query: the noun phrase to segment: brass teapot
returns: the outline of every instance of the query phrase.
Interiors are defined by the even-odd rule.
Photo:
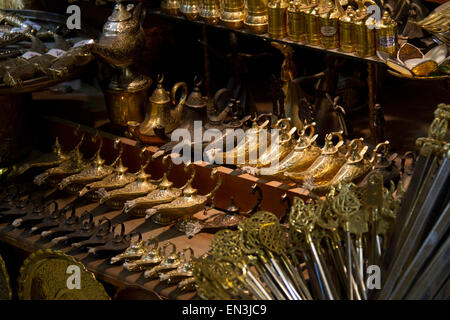
[[[149,104],[144,121],[137,127],[135,123],[131,122],[128,123],[131,135],[141,141],[142,136],[155,136],[158,134],[154,131],[159,129],[165,133],[163,134],[168,134],[177,128],[180,124],[184,105],[186,101],[188,92],[187,84],[184,82],[179,82],[174,85],[171,90],[170,93],[163,88],[164,75],[158,75],[158,82],[157,86],[149,100]],[[181,89],[183,93],[177,102],[176,98],[177,92]]]

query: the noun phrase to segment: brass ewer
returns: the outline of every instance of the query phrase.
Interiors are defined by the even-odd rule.
[[[220,0],[203,0],[200,9],[200,13],[199,13],[201,20],[205,21],[206,23],[213,24],[217,24],[220,22],[221,12]]]
[[[288,2],[284,0],[270,0],[268,3],[268,32],[271,37],[276,38],[282,38],[286,36],[287,32],[287,16]]]
[[[321,154],[307,170],[302,172],[285,172],[285,176],[300,185],[301,185],[308,179],[316,184],[326,183],[332,179],[343,165],[345,164],[346,160],[345,155],[340,154],[339,148],[345,143],[342,135],[342,131],[338,132],[334,132],[326,135],[325,144],[321,151]],[[334,146],[333,141],[333,137],[338,137],[339,141]]]
[[[268,24],[267,0],[248,0],[247,3],[248,10],[247,11],[247,16],[244,23],[248,29],[255,33],[263,33],[267,32]]]
[[[181,0],[181,5],[179,9],[179,10],[187,20],[193,21],[198,20],[200,11],[201,1],[199,0]]]
[[[235,29],[239,29],[243,27],[245,18],[245,11],[244,0],[224,0],[224,5],[222,14],[220,19],[225,26]]]
[[[163,87],[164,75],[158,75],[158,83],[156,88],[150,98],[146,117],[143,122],[139,126],[139,133],[146,136],[156,136],[155,129],[159,128],[163,129],[165,134],[169,134],[178,127],[181,122],[183,108],[187,98],[187,93],[188,91],[186,82],[177,82],[172,88],[170,92],[166,91]],[[178,101],[176,99],[176,95],[180,89],[182,93]]]
[[[306,18],[305,14],[306,12],[307,4],[306,0],[296,0],[290,2],[288,9],[288,18],[287,16],[288,24],[288,28],[287,32],[290,39],[294,41],[305,41],[306,37]]]
[[[393,19],[389,15],[388,11],[384,11],[382,18],[377,24],[376,33],[376,41],[377,51],[386,52],[392,57],[394,57],[397,51],[397,22]]]
[[[312,0],[308,10],[306,12],[306,32],[307,30],[306,38],[308,43],[312,45],[321,45],[321,34],[320,25],[319,12],[320,8],[318,4],[318,0]]]
[[[354,35],[353,24],[355,16],[355,12],[352,7],[353,6],[348,6],[346,10],[343,15],[339,19],[340,49],[345,52],[353,52],[355,49],[355,40]]]
[[[334,49],[339,48],[339,19],[344,13],[342,6],[340,4],[339,0],[335,0],[333,5],[333,1],[328,1],[327,5],[324,9],[319,12],[320,16],[320,20],[321,42],[323,47],[327,49]]]
[[[168,14],[173,16],[177,16],[180,8],[180,0],[163,0],[161,3],[161,9]]]

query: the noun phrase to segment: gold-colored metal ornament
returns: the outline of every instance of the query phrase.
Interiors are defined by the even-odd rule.
[[[395,57],[397,50],[398,41],[397,40],[397,32],[398,34],[397,26],[397,22],[393,19],[389,15],[388,11],[384,11],[382,18],[377,24],[376,32],[377,40],[377,51],[385,52],[389,54],[391,57]]]
[[[208,201],[213,201],[215,194],[221,185],[222,181],[221,175],[215,167],[211,172],[210,178],[216,178],[217,182],[214,188],[206,195],[198,195],[196,190],[191,185],[191,178],[188,182],[187,185],[183,190],[183,195],[169,203],[160,204],[151,208],[146,211],[146,219],[151,218],[154,223],[165,225],[173,223],[178,221],[184,217],[189,217],[203,209]],[[185,168],[189,170],[189,166]],[[195,171],[192,166],[192,170]]]
[[[57,137],[51,153],[44,154],[35,159],[25,163],[14,165],[12,170],[8,176],[11,177],[15,177],[23,174],[27,171],[32,168],[45,168],[54,167],[69,159],[70,155],[66,152],[63,152]]]
[[[104,179],[87,184],[79,193],[79,197],[86,195],[92,201],[98,201],[102,196],[96,192],[101,189],[107,190],[111,190],[115,189],[120,188],[134,181],[137,177],[131,173],[127,173],[128,168],[124,167],[122,160],[123,148],[121,144],[120,139],[116,139],[114,143],[114,147],[116,150],[120,144],[119,154],[116,159],[110,166],[114,167],[114,171],[109,175],[104,178]]]
[[[355,12],[352,6],[348,6],[346,10],[343,15],[339,19],[339,33],[340,49],[345,52],[351,52],[355,51],[355,37],[353,25],[355,17]]]
[[[185,82],[177,82],[172,88],[170,93],[163,88],[164,75],[158,75],[158,82],[157,86],[149,100],[149,104],[145,120],[140,124],[139,128],[140,134],[148,136],[156,136],[154,129],[160,127],[164,128],[165,134],[169,134],[178,127],[181,122],[183,108],[186,101],[188,92],[187,85]],[[176,102],[176,94],[181,88],[182,94],[179,100]]]
[[[193,276],[192,268],[193,268],[191,260],[194,258],[194,252],[192,248],[188,246],[182,250],[181,255],[183,262],[176,270],[168,271],[170,272],[159,274],[159,281],[167,281],[168,284],[177,283],[185,279]],[[190,252],[189,256],[185,253]]]
[[[323,47],[327,49],[334,49],[339,48],[339,19],[344,13],[343,9],[338,0],[334,0],[334,5],[332,1],[328,1],[327,5],[325,9],[319,12],[320,16],[320,20],[321,42]]]
[[[223,24],[229,28],[238,29],[242,28],[244,24],[245,16],[246,16],[245,11],[244,0],[224,0],[224,4],[222,13],[220,19]]]
[[[286,179],[285,172],[301,172],[309,168],[313,163],[321,154],[321,149],[317,146],[316,141],[318,135],[314,133],[314,129],[315,123],[306,125],[299,135],[299,137],[292,151],[274,168],[267,168],[263,171],[261,170],[255,173],[259,175],[285,180]],[[305,134],[309,131],[309,135]]]
[[[346,157],[339,153],[339,149],[344,143],[342,131],[328,134],[325,139],[325,144],[321,151],[321,154],[307,170],[302,172],[292,172],[288,171],[284,174],[293,181],[301,185],[308,179],[313,179],[314,183],[325,183],[331,180],[346,161]],[[339,140],[335,146],[332,141],[333,137],[338,137]]]
[[[12,291],[10,285],[10,281],[8,273],[6,267],[5,262],[0,254],[0,300],[12,300]]]
[[[269,35],[273,38],[282,38],[286,36],[287,32],[287,16],[288,2],[284,0],[270,0],[268,3],[268,31]]]
[[[220,0],[203,0],[200,8],[200,12],[199,14],[201,19],[207,23],[212,24],[217,24],[220,22],[221,12]]]
[[[152,238],[145,241],[143,245],[143,252],[139,259],[124,262],[123,267],[129,271],[141,271],[148,268],[152,267],[160,263],[164,258],[163,253],[163,249],[159,247],[159,242],[158,238]]]
[[[111,258],[110,263],[112,264],[123,261],[127,262],[132,260],[136,260],[138,259],[146,252],[145,247],[145,243],[142,239],[142,234],[138,233],[137,232],[138,238],[136,241],[132,242],[130,246],[125,250],[125,252],[119,254]]]
[[[288,9],[288,14],[287,18],[288,26],[287,33],[289,38],[294,41],[305,41],[306,37],[306,16],[305,16],[307,8],[308,8],[306,0],[296,0],[290,2]]]
[[[177,16],[180,8],[180,1],[178,0],[163,0],[161,3],[161,9],[168,14],[173,16]]]
[[[150,162],[150,157],[148,157],[146,161],[142,160],[145,152],[145,148],[143,148],[140,153],[141,161],[141,167],[139,171],[134,174],[134,181],[126,185],[125,187],[113,190],[108,191],[104,189],[101,189],[97,191],[101,197],[99,201],[100,204],[106,204],[109,208],[117,210],[124,207],[125,202],[145,195],[154,190],[158,188],[159,181],[154,181],[150,180],[151,176],[144,171]]]
[[[89,162],[89,164],[80,172],[65,178],[57,185],[60,190],[65,190],[69,193],[74,194],[78,194],[86,184],[100,180],[104,178],[113,172],[114,168],[111,166],[104,164],[105,160],[101,158],[100,154],[103,146],[103,138],[99,136],[97,131],[96,135],[92,138],[93,143],[98,139],[100,139],[100,144],[98,150]]]
[[[244,22],[247,28],[253,32],[258,34],[267,32],[268,26],[268,17],[267,0],[247,0],[247,14],[246,18]]]
[[[358,4],[359,8],[357,9],[356,14],[355,20],[353,25],[354,29],[355,49],[356,54],[361,57],[372,56],[376,54],[376,23],[375,19],[369,16],[366,7],[364,4],[365,2],[375,5],[374,1],[368,0],[361,0]]]
[[[18,296],[20,300],[111,300],[102,284],[96,280],[94,274],[88,271],[83,264],[79,262],[74,258],[59,251],[55,251],[48,249],[35,251],[26,259],[23,265],[20,269]],[[68,287],[68,271],[70,268],[80,270],[80,283],[82,284],[80,289],[73,289]]]
[[[145,216],[147,209],[157,205],[170,202],[174,200],[182,195],[183,191],[192,181],[196,172],[193,169],[189,179],[187,183],[183,187],[179,188],[172,188],[173,183],[169,181],[167,177],[172,169],[172,163],[170,160],[167,171],[164,174],[159,184],[157,189],[151,192],[146,196],[141,197],[125,202],[124,208],[124,212],[129,213],[136,216]],[[168,161],[169,155],[166,155],[163,159],[163,165]],[[186,170],[193,164],[189,164],[185,169]]]
[[[320,8],[319,5],[318,0],[312,0],[309,10],[307,10],[305,14],[306,22],[306,29],[307,33],[306,35],[307,43],[314,45],[321,45],[321,38],[320,21],[319,12]]]
[[[168,242],[163,245],[162,249],[165,257],[160,264],[144,272],[144,277],[148,279],[148,278],[152,278],[157,276],[161,273],[170,271],[179,267],[183,262],[180,256],[180,252],[176,252],[176,245],[170,242]],[[166,255],[165,251],[170,245],[172,248],[171,252]]]
[[[179,9],[179,10],[188,20],[193,21],[197,20],[199,17],[201,3],[200,0],[181,0],[181,5]]]
[[[68,176],[81,172],[85,167],[88,163],[88,160],[84,158],[79,149],[84,140],[85,134],[82,132],[82,136],[79,142],[73,150],[69,154],[70,158],[61,163],[58,167],[51,168],[36,176],[33,180],[35,184],[39,186],[45,183],[54,186],[58,184],[62,179]],[[79,129],[75,129],[75,133],[77,133]]]

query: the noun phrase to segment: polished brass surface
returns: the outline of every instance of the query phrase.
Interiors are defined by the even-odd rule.
[[[47,153],[40,156],[27,162],[13,165],[12,171],[9,173],[9,177],[13,177],[18,176],[23,174],[27,171],[32,168],[43,168],[54,167],[61,164],[65,160],[69,159],[70,155],[62,150],[57,137],[51,153]]]
[[[133,215],[140,216],[144,216],[147,209],[159,204],[168,203],[174,200],[182,195],[183,191],[194,178],[195,171],[193,171],[185,186],[181,188],[172,188],[173,183],[169,181],[167,177],[171,171],[172,167],[172,163],[169,159],[170,155],[166,155],[163,159],[163,164],[169,162],[167,171],[164,173],[160,183],[158,184],[158,188],[147,195],[136,199],[125,202],[124,208],[124,212],[129,213]]]
[[[187,98],[187,84],[183,82],[179,82],[174,85],[171,90],[170,93],[164,89],[162,85],[164,80],[164,75],[158,75],[158,82],[157,86],[149,100],[149,104],[145,119],[139,126],[140,134],[148,136],[156,136],[154,129],[157,127],[163,127],[165,134],[169,134],[179,126],[181,119],[184,105]],[[182,93],[178,101],[176,99],[176,95],[180,89]]]
[[[160,281],[165,281],[169,284],[177,283],[185,279],[193,276],[191,259],[195,258],[194,256],[194,252],[192,248],[188,246],[181,251],[181,256],[183,263],[174,270],[170,271],[166,273],[162,273],[158,276]],[[188,256],[187,252],[191,253]]]
[[[297,0],[295,1],[291,1],[288,10],[288,18],[287,16],[288,26],[287,33],[289,38],[294,41],[300,41],[302,42],[306,40],[306,18],[305,14],[307,9],[307,0]]]
[[[201,0],[181,0],[181,5],[179,9],[179,10],[186,18],[187,19],[193,21],[197,20],[199,17],[200,10],[201,4]]]
[[[271,37],[276,38],[282,38],[286,36],[287,32],[287,16],[288,2],[283,0],[269,0],[268,5],[268,32]]]
[[[346,161],[345,156],[340,153],[339,149],[344,143],[342,132],[334,132],[327,135],[324,147],[322,149],[321,154],[307,170],[302,172],[285,172],[285,175],[293,181],[301,185],[308,179],[312,179],[315,184],[322,184],[330,181]],[[339,140],[335,146],[332,140],[335,136],[339,138]]]
[[[156,266],[152,268],[145,271],[143,276],[148,279],[149,278],[153,278],[157,276],[161,273],[170,271],[177,268],[182,265],[182,260],[179,252],[176,252],[176,245],[170,242],[168,242],[163,245],[162,249],[164,254],[164,259]],[[166,250],[170,245],[173,249],[166,255]]]
[[[143,122],[144,121],[148,98],[148,91],[152,83],[152,80],[143,76],[142,77],[133,83],[132,83],[126,88],[105,89],[103,90],[109,117],[113,124],[122,126],[126,126],[129,121]]]
[[[105,204],[112,209],[123,209],[125,202],[142,196],[158,188],[158,181],[154,181],[150,180],[151,175],[146,173],[145,170],[149,164],[151,160],[149,156],[145,162],[143,158],[145,153],[145,148],[143,148],[140,153],[141,161],[141,167],[139,171],[134,174],[133,182],[129,183],[124,187],[109,191],[105,190],[99,190],[98,192],[101,196],[99,203],[101,204]]]
[[[266,33],[268,26],[267,0],[247,0],[247,15],[244,23],[248,29],[255,33]]]
[[[173,223],[185,217],[189,217],[205,208],[205,206],[209,201],[213,201],[215,194],[221,185],[222,181],[221,175],[216,168],[211,171],[211,178],[216,178],[217,182],[214,188],[206,195],[198,195],[196,190],[191,185],[191,178],[188,182],[187,185],[183,190],[182,196],[170,202],[154,206],[146,211],[146,219],[151,218],[154,223],[165,225]],[[184,169],[195,171],[195,169],[190,165]]]
[[[319,10],[320,18],[321,42],[323,47],[327,49],[334,49],[339,48],[339,18],[344,14],[343,9],[340,4],[339,0],[335,0],[333,5],[333,1],[328,1],[327,6],[320,11]]]
[[[100,139],[100,144],[98,149],[94,156],[90,159],[88,165],[80,172],[64,178],[62,180],[58,185],[59,190],[65,190],[69,193],[74,194],[78,194],[86,184],[100,180],[104,178],[113,172],[113,167],[104,164],[105,160],[101,158],[100,154],[103,146],[103,138],[98,136],[98,132],[92,139],[93,142],[97,141],[97,139]]]
[[[310,9],[306,11],[305,17],[306,19],[306,40],[308,44],[315,45],[321,45],[321,34],[320,25],[319,12],[320,8],[317,0],[312,0],[310,5]]]
[[[382,18],[377,24],[376,32],[376,36],[377,42],[376,41],[377,51],[385,52],[388,53],[391,57],[395,57],[397,51],[398,41],[397,36],[398,32],[397,27],[397,22],[391,18],[388,12],[384,10]]]
[[[368,15],[367,9],[362,0],[358,4],[358,8],[356,12],[355,20],[353,25],[355,37],[355,51],[357,55],[362,57],[371,56],[375,55],[376,51],[376,23],[375,19]],[[376,4],[372,1],[366,0],[367,3]]]
[[[239,29],[243,27],[246,15],[244,3],[244,0],[224,0],[223,9],[220,20],[225,26],[235,29]]]
[[[146,253],[145,243],[142,239],[142,235],[138,232],[138,239],[130,244],[130,245],[124,252],[117,255],[111,258],[110,263],[113,264],[124,261],[126,262],[139,259],[140,257]]]
[[[167,13],[174,16],[177,16],[181,5],[181,1],[179,0],[163,0],[161,3],[161,8]]]
[[[39,250],[31,254],[25,261],[23,265],[20,269],[20,275],[18,281],[19,286],[18,291],[18,296],[20,300],[111,300],[105,291],[104,287],[95,278],[94,274],[88,271],[83,264],[77,261],[71,256],[65,254],[59,251],[55,251],[48,249],[43,250]],[[68,280],[68,276],[67,269],[72,266],[80,269],[80,278],[81,288],[76,290],[71,289],[67,286]]]
[[[348,6],[345,12],[339,19],[340,49],[346,52],[351,52],[355,51],[355,34],[353,26],[354,21],[355,17],[355,12],[352,6]]]
[[[220,22],[221,12],[221,1],[219,0],[203,0],[203,1],[200,8],[200,12],[199,14],[201,19],[206,22],[212,24],[217,24]]]
[[[150,238],[144,242],[143,247],[144,247],[144,251],[140,258],[135,260],[130,261],[126,261],[122,266],[129,271],[141,271],[159,264],[164,258],[163,248],[159,247],[159,242],[158,238]]]

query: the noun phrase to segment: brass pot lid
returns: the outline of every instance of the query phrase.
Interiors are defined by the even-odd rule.
[[[97,281],[93,273],[88,271],[83,264],[79,262],[74,258],[59,251],[55,251],[48,249],[36,251],[27,258],[21,268],[18,283],[18,296],[20,300],[111,300],[102,284]],[[68,289],[68,283],[76,285],[76,280],[72,282],[69,277],[76,275],[77,270],[79,270],[81,289]],[[72,269],[71,273],[69,267]]]
[[[12,298],[12,293],[10,285],[10,281],[8,273],[6,267],[5,262],[0,254],[0,300],[11,300]]]

